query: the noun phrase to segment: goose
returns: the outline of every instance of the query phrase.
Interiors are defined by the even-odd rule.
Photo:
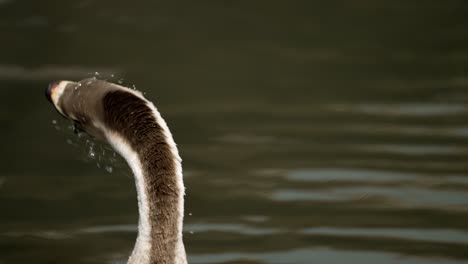
[[[168,126],[154,105],[143,96],[141,92],[117,84],[92,78],[76,82],[70,81],[55,81],[49,84],[45,92],[48,99],[62,116],[74,122],[77,127],[96,139],[109,143],[112,148],[126,160],[134,175],[137,193],[139,219],[138,223],[138,233],[133,250],[128,260],[127,264],[186,264],[187,260],[182,237],[182,229],[184,209],[184,187],[182,175],[181,158]]]

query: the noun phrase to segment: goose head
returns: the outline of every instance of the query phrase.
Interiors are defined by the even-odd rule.
[[[85,79],[78,82],[68,81],[64,80],[51,82],[45,92],[47,98],[61,115],[74,123],[75,132],[79,132],[83,131],[95,138],[101,140],[105,139],[103,130],[104,118],[102,100],[106,93],[111,90],[119,88],[118,86],[104,81],[93,79]]]

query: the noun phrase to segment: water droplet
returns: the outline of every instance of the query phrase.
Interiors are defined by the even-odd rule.
[[[194,234],[194,231],[189,231],[190,234]]]
[[[113,171],[113,167],[111,166],[106,166],[105,169],[108,173],[112,173]]]
[[[97,167],[100,168],[101,168],[101,167],[100,163],[96,163]]]
[[[97,76],[101,75],[97,72],[93,73]]]
[[[96,154],[94,150],[94,144],[92,143],[91,142],[88,150],[88,156],[93,159],[95,158]],[[87,140],[87,144],[89,141],[90,140]]]
[[[71,139],[67,139],[66,142],[71,145],[73,144],[73,141]]]
[[[57,120],[52,120],[52,124],[55,124],[53,125],[57,124]]]
[[[110,77],[112,78],[116,75],[113,74],[111,74]]]
[[[190,216],[192,216],[192,213],[187,214]]]

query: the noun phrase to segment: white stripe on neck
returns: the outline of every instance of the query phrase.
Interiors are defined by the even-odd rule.
[[[151,236],[150,211],[148,197],[145,186],[145,179],[141,162],[138,155],[122,137],[115,132],[104,130],[108,141],[112,146],[127,162],[133,172],[136,184],[138,203],[139,213],[138,234],[133,251],[128,261],[128,264],[149,264],[150,260],[152,240]]]

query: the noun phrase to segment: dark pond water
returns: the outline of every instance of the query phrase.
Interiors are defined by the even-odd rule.
[[[171,128],[182,155],[187,189],[184,237],[190,263],[254,263],[258,264],[341,263],[468,263],[468,4],[464,1],[241,1],[209,1],[140,3],[124,1],[34,1],[0,0],[0,139],[0,263],[125,263],[135,241],[137,214],[134,184],[126,164],[104,147],[73,136],[68,127],[44,98],[43,91],[49,81],[60,79],[77,80],[91,76],[135,86],[157,105]]]

